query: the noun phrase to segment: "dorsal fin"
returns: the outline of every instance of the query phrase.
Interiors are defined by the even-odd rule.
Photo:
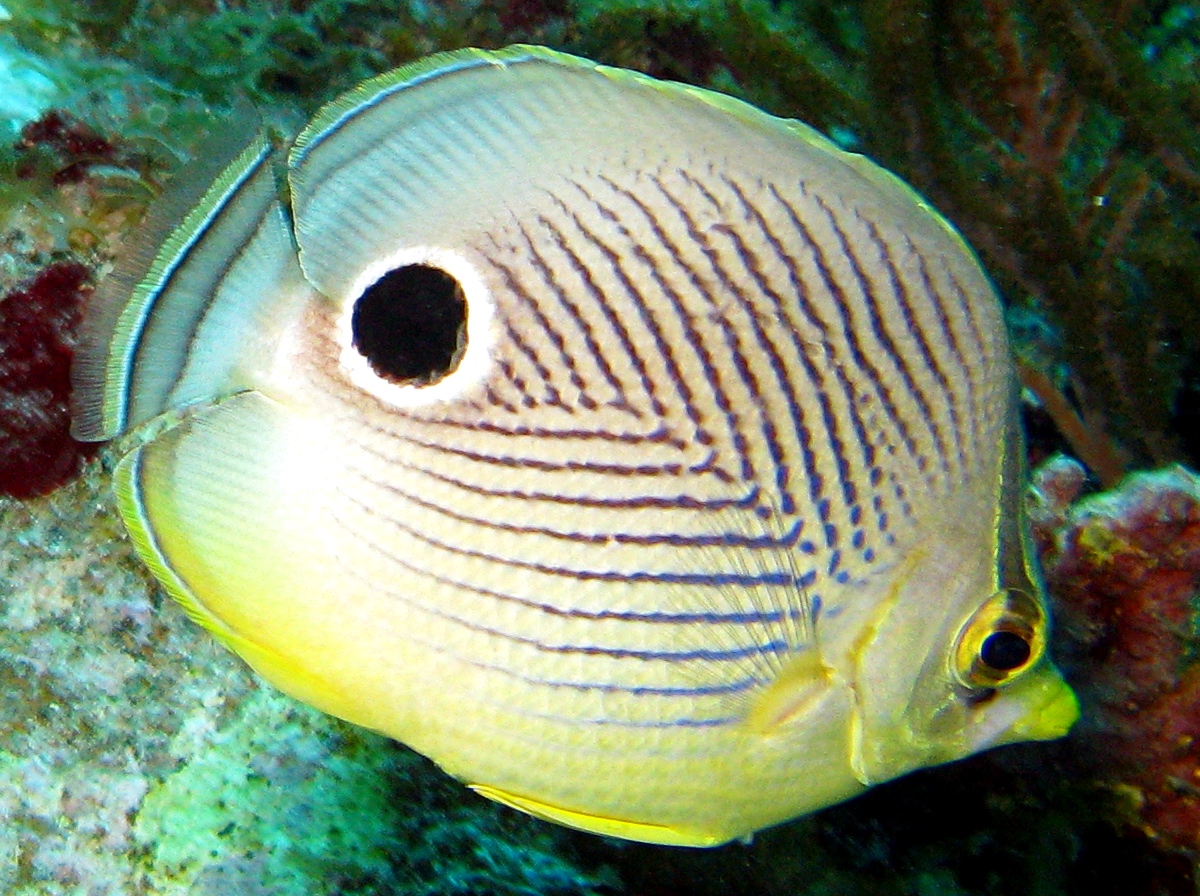
[[[101,284],[86,313],[74,368],[73,433],[82,440],[107,440],[168,410],[244,388],[238,374],[246,365],[236,349],[246,334],[238,329],[262,316],[262,306],[279,299],[288,280],[300,281],[287,213],[279,197],[279,179],[274,169],[276,154],[255,113],[245,106],[197,151],[196,161],[178,174],[165,194],[150,209],[137,237],[137,245]]]
[[[418,230],[431,246],[453,234],[461,221],[508,192],[525,190],[537,171],[568,169],[568,162],[583,164],[602,156],[608,144],[633,139],[609,126],[612,122],[573,114],[580,107],[605,106],[618,96],[641,102],[641,111],[686,105],[723,113],[712,116],[711,127],[727,131],[732,123],[764,132],[794,134],[828,152],[833,145],[806,126],[771,118],[733,98],[597,64],[542,47],[516,45],[497,51],[469,49],[437,54],[367,80],[320,110],[296,138],[289,155],[288,172],[297,241],[305,274],[316,287],[338,303],[354,292],[359,273],[370,268]],[[637,138],[654,139],[656,124],[646,119],[635,126]]]

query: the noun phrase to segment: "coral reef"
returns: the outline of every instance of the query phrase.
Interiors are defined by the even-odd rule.
[[[392,0],[303,0],[299,2],[139,4],[62,4],[48,0],[8,0],[11,52],[64,82],[61,93],[76,109],[82,72],[87,74],[96,120],[117,125],[126,142],[196,129],[197,109],[182,112],[184,96],[209,104],[247,96],[280,120],[311,108],[370,73],[438,49],[537,40],[608,62],[733,92],[775,112],[808,120],[848,146],[867,152],[914,183],[965,232],[1013,307],[1032,309],[1056,327],[1051,353],[1026,357],[1026,384],[1042,398],[1081,456],[1106,484],[1114,484],[1130,463],[1177,461],[1200,440],[1191,416],[1178,409],[1195,392],[1200,348],[1200,249],[1193,235],[1200,224],[1200,154],[1193,137],[1200,123],[1200,17],[1194,5],[1078,0],[858,0],[773,4],[757,0],[455,0],[431,5]],[[191,139],[171,137],[174,169]],[[159,127],[138,110],[156,106]],[[38,55],[60,62],[49,69]]]
[[[1056,654],[1081,695],[1084,719],[1064,742],[1000,749],[945,768],[925,770],[873,790],[854,801],[760,835],[750,849],[732,846],[712,854],[661,854],[630,846],[616,858],[622,876],[635,893],[657,896],[686,892],[703,896],[771,896],[789,894],[887,894],[1154,896],[1193,896],[1200,881],[1200,706],[1197,702],[1200,667],[1200,477],[1178,466],[1128,477],[1117,489],[1081,498],[1090,480],[1079,462],[1058,455],[1036,470],[1031,501],[1037,538],[1057,610]]]
[[[1069,504],[1083,480],[1082,469],[1061,458],[1040,470],[1035,490],[1041,497],[1036,525],[1048,582],[1054,594],[1061,658],[1075,683],[1084,709],[1084,720],[1074,737],[1078,760],[1103,786],[1119,796],[1120,814],[1169,848],[1181,850],[1200,861],[1200,600],[1200,477],[1180,467],[1133,475],[1117,490]]]
[[[887,80],[901,114],[893,118],[893,140],[921,151],[896,162],[962,229],[1010,300],[1037,309],[1061,328],[1061,356],[1070,369],[1070,386],[1089,430],[1116,435],[1141,459],[1160,463],[1180,457],[1177,435],[1171,432],[1170,411],[1182,377],[1181,365],[1200,348],[1200,307],[1195,290],[1200,251],[1192,234],[1196,225],[1195,189],[1200,182],[1200,153],[1196,145],[1197,110],[1188,97],[1196,91],[1196,67],[1185,48],[1196,40],[1196,22],[1184,10],[1155,19],[1148,4],[1039,0],[1033,3],[988,1],[949,6],[940,16],[925,3],[909,3],[886,38],[894,50],[918,44],[917,65],[888,63],[876,76]],[[1111,485],[1121,473],[1102,462],[1093,465]]]
[[[903,174],[945,211],[976,248],[1009,302],[1028,395],[1039,403],[1038,457],[1065,441],[1101,482],[1114,487],[1129,466],[1200,457],[1200,179],[1199,6],[1122,0],[792,0],[256,0],[70,3],[65,0],[0,0],[0,490],[33,495],[69,478],[79,466],[79,447],[65,441],[63,375],[79,300],[107,268],[149,202],[236,97],[250,97],[286,133],[292,120],[367,75],[434,50],[528,40],[731,92],[779,114],[802,118]],[[1200,691],[1196,624],[1198,493],[1195,476],[1178,468],[1132,477],[1112,492],[1077,500],[1092,481],[1077,464],[1055,459],[1037,476],[1037,530],[1060,619],[1054,647],[1083,697],[1084,720],[1066,744],[1014,748],[915,775],[741,845],[700,854],[625,845],[563,832],[474,799],[403,748],[324,717],[266,689],[160,595],[133,557],[106,497],[110,457],[104,450],[81,478],[45,498],[0,498],[0,891],[18,896],[77,894],[496,893],[975,894],[1195,894],[1198,872]]]
[[[1175,411],[1176,401],[1191,394],[1200,344],[1200,248],[1196,241],[1200,155],[1195,138],[1200,122],[1196,61],[1200,56],[1200,18],[1194,5],[1072,0],[972,0],[955,4],[926,0],[859,0],[837,4],[695,3],[643,0],[579,0],[577,48],[610,61],[734,91],[773,111],[812,122],[843,143],[873,156],[917,186],[960,228],[981,256],[1011,305],[1033,310],[1057,328],[1052,354],[1027,357],[1027,383],[1046,401],[1078,453],[1107,484],[1115,484],[1131,459],[1159,464],[1180,458],[1184,445],[1196,444],[1192,419]]]

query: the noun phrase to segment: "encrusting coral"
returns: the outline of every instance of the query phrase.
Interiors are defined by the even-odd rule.
[[[1071,504],[1083,482],[1083,470],[1061,457],[1039,469],[1035,490],[1038,500],[1035,523],[1047,579],[1054,597],[1061,659],[1078,690],[1084,710],[1082,724],[1072,737],[1082,772],[1121,797],[1119,814],[1170,848],[1182,850],[1200,861],[1200,604],[1200,477],[1179,466],[1130,476],[1120,488]]]

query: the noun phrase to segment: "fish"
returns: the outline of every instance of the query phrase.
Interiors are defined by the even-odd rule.
[[[588,832],[657,844],[713,847],[839,802],[903,774],[1007,743],[1062,737],[1078,716],[1077,700],[1048,656],[1049,616],[1023,513],[1023,449],[1015,381],[999,298],[974,254],[954,228],[902,180],[797,121],[778,118],[731,97],[531,46],[441,53],[368,80],[322,108],[290,142],[255,124],[151,214],[140,245],[102,284],[87,314],[75,367],[74,435],[83,440],[121,439],[114,497],[138,554],[181,607],[277,688],[324,711],[405,743],[483,796],[537,817]]]

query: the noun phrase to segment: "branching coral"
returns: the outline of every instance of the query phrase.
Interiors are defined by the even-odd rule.
[[[659,75],[730,89],[774,111],[808,120],[847,145],[864,150],[907,177],[962,229],[1012,304],[1034,308],[1059,328],[1061,366],[1026,357],[1026,381],[1103,482],[1116,482],[1131,460],[1161,462],[1180,458],[1180,427],[1192,424],[1171,412],[1191,358],[1200,357],[1200,151],[1194,137],[1200,122],[1200,23],[1174,7],[1096,0],[858,0],[834,6],[810,0],[781,5],[752,0],[459,0],[431,5],[384,0],[229,3],[212,10],[186,3],[141,5],[132,17],[122,4],[93,4],[74,17],[55,14],[53,5],[11,0],[14,34],[34,46],[91,44],[193,94],[216,101],[241,93],[269,106],[313,105],[366,74],[437,49],[532,39]]]
[[[1162,462],[1178,455],[1168,422],[1183,358],[1200,348],[1200,249],[1195,240],[1200,157],[1194,135],[1200,122],[1194,64],[1185,61],[1168,79],[1166,62],[1154,63],[1155,26],[1143,4],[1056,0],[989,0],[943,5],[924,0],[883,0],[866,6],[875,21],[892,21],[872,54],[873,83],[889,93],[899,111],[880,148],[945,210],[965,233],[1011,300],[1034,304],[1062,329],[1064,355],[1073,374],[1070,383],[1094,443],[1101,432],[1119,436],[1144,459]],[[1110,482],[1120,471],[1101,469]]]
[[[1131,459],[1163,461],[1178,456],[1170,410],[1188,357],[1200,357],[1200,160],[1199,17],[1193,5],[1104,0],[790,0],[438,0],[253,0],[87,3],[2,0],[12,17],[0,41],[19,40],[70,75],[76,91],[57,100],[74,110],[100,95],[86,126],[53,113],[33,124],[16,152],[0,152],[0,275],[15,253],[25,265],[0,306],[0,333],[24,334],[23,313],[50,329],[45,376],[60,384],[72,306],[153,191],[162,172],[178,166],[213,105],[247,94],[270,114],[314,106],[366,75],[434,50],[526,40],[734,92],[776,113],[808,120],[847,146],[867,152],[908,178],[951,218],[974,245],[1010,302],[1050,319],[1060,335],[1043,354],[1027,351],[1024,379],[1102,481],[1119,479]],[[1198,582],[1196,484],[1179,472],[1134,480],[1117,496],[1067,512],[1083,478],[1078,468],[1061,480],[1056,514],[1041,527],[1071,669],[1081,687],[1087,716],[1079,739],[1079,772],[1123,797],[1123,817],[1175,848],[1198,852],[1197,725],[1200,707],[1192,597]],[[8,251],[16,239],[7,212],[19,205],[32,209],[22,221],[51,232],[34,251]],[[983,807],[1011,798],[1011,781],[990,784],[959,770]],[[1011,846],[1000,824],[988,842],[1000,857],[977,863],[1011,880]],[[924,814],[911,824],[912,837],[958,844],[949,834],[930,833]],[[747,878],[746,891],[762,892],[738,851],[730,877]],[[65,435],[62,392],[51,392],[56,422],[51,441]],[[877,843],[894,843],[897,834],[868,812]],[[22,457],[1,417],[0,455]],[[0,829],[0,846],[36,869],[28,844],[11,849]],[[894,849],[880,874],[905,893],[893,863]],[[895,818],[909,817],[913,800],[896,797]],[[1040,820],[1026,842],[1041,842],[1048,823]],[[1083,844],[1081,866],[1099,849],[1092,838]],[[18,374],[0,370],[0,383],[19,384]],[[456,854],[436,844],[429,860]],[[25,355],[5,349],[0,356],[18,364]],[[915,875],[945,863],[924,859]],[[860,866],[869,851],[853,844]]]

